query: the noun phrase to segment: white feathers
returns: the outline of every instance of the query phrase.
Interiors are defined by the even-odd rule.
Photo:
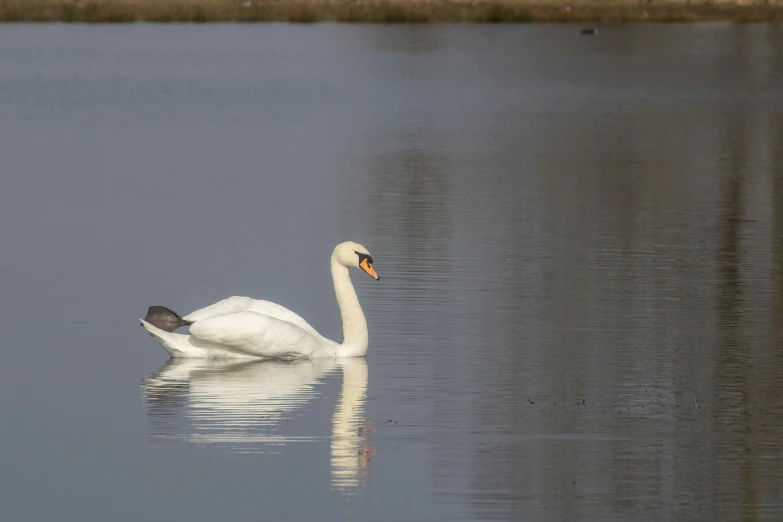
[[[266,315],[250,311],[216,315],[197,322],[190,327],[191,335],[197,338],[259,357],[285,358],[310,357],[321,345],[318,339],[297,325]]]
[[[348,266],[359,266],[359,254],[370,254],[365,248],[353,242],[345,242],[336,247],[331,258],[331,270],[337,299],[343,321],[344,342],[340,344],[323,337],[299,315],[280,305],[267,301],[238,296],[228,298],[184,316],[184,320],[191,323],[189,335],[166,332],[143,320],[142,325],[164,348],[172,357],[185,358],[230,359],[344,357],[365,356],[368,346],[368,334],[366,321],[348,273]]]

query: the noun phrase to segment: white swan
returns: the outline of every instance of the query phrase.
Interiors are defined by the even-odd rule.
[[[355,242],[345,242],[336,246],[331,257],[331,269],[337,301],[342,318],[344,341],[339,344],[322,336],[300,316],[286,308],[272,302],[244,297],[231,297],[180,318],[176,313],[164,307],[152,306],[141,324],[163,347],[173,358],[239,359],[277,358],[286,359],[332,357],[360,357],[366,355],[368,347],[368,332],[366,320],[348,272],[348,267],[359,267],[378,281],[379,277],[372,266],[373,260],[367,249]],[[190,325],[190,335],[172,333],[179,327]]]

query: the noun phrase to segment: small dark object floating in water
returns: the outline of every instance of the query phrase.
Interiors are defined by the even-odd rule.
[[[586,28],[581,30],[581,34],[586,35],[593,35],[597,33],[597,29],[593,28]]]

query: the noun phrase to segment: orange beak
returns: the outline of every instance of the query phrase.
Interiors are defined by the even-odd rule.
[[[372,266],[367,259],[365,259],[360,263],[360,267],[367,273],[372,277],[377,280],[379,280],[379,276],[378,275]]]

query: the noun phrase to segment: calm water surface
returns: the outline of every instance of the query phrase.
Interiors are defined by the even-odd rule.
[[[122,521],[705,520],[779,520],[783,518],[783,389],[783,28],[717,25],[608,28],[584,38],[576,27],[154,26],[5,26],[0,33],[0,319],[3,360],[0,370],[0,521]],[[237,293],[289,305],[330,338],[342,336],[327,263],[333,245],[350,238],[370,248],[382,281],[353,274],[370,326],[371,344],[367,360],[236,364],[173,362],[137,324],[149,304],[168,305],[182,314]]]

